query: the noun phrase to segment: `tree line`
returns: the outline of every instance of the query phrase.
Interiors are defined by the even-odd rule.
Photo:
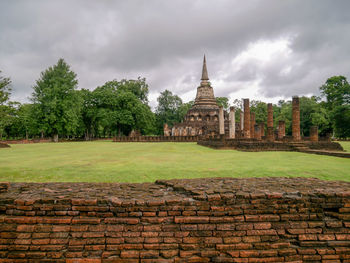
[[[162,135],[164,122],[171,126],[175,123],[181,122],[188,110],[193,105],[193,101],[184,103],[180,97],[168,90],[162,91],[157,99],[158,104],[153,112],[148,102],[149,87],[144,78],[139,78],[135,80],[111,80],[93,90],[83,89],[78,89],[77,76],[63,59],[59,59],[55,65],[43,71],[34,85],[29,103],[21,103],[10,100],[11,90],[11,79],[2,76],[0,70],[0,139],[40,138],[52,137],[55,142],[60,138],[69,139],[86,139],[103,138],[121,135],[127,135],[133,130],[138,131],[144,135]],[[321,97],[300,97],[301,131],[303,135],[308,136],[310,126],[314,125],[318,126],[321,136],[330,133],[339,138],[350,138],[350,86],[345,76],[332,76],[320,87]],[[280,119],[286,121],[286,133],[291,135],[291,101],[282,100],[273,106],[275,127]],[[256,122],[267,122],[267,104],[261,101],[251,101],[251,111],[256,113]],[[217,97],[217,103],[228,110],[229,106],[229,99],[225,97]],[[236,119],[239,120],[239,114],[242,108],[242,100],[234,100],[232,105],[236,107]]]

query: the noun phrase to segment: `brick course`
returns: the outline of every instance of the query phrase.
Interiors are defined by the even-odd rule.
[[[244,179],[222,178],[160,181],[155,183],[133,184],[75,183],[8,183],[0,195],[0,262],[191,262],[350,262],[350,182],[324,181],[311,178],[256,178]]]

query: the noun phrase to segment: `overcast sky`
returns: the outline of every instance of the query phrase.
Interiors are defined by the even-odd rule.
[[[64,58],[77,74],[80,88],[93,89],[113,79],[145,77],[150,87],[150,101],[154,108],[159,92],[167,89],[181,96],[185,102],[194,99],[200,80],[203,54],[206,53],[209,76],[216,96],[228,96],[231,100],[246,97],[275,103],[280,99],[289,99],[294,95],[318,95],[320,86],[332,75],[344,75],[350,78],[350,0],[252,0],[246,1],[236,0],[178,0],[174,1],[156,0],[131,1],[83,0],[0,0],[0,68],[3,76],[9,76],[13,83],[13,94],[12,99],[25,102],[31,94],[33,86],[43,70],[56,63],[59,58]]]

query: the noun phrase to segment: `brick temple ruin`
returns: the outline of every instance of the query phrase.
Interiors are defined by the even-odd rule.
[[[175,124],[171,129],[166,123],[164,126],[164,136],[189,136],[216,135],[225,130],[227,134],[229,130],[229,115],[221,108],[217,104],[213,89],[209,81],[208,73],[206,63],[206,59],[204,55],[201,81],[200,85],[197,89],[197,92],[194,104],[185,116],[183,122]],[[224,118],[224,124],[220,126],[219,123],[219,118]]]
[[[272,103],[267,103],[267,115],[266,132],[265,129],[265,123],[256,123],[255,113],[250,111],[250,106],[249,99],[243,99],[243,110],[240,114],[238,123],[236,120],[236,111],[234,107],[230,107],[229,112],[218,106],[215,98],[213,89],[209,81],[205,55],[204,55],[202,74],[200,85],[197,89],[195,103],[185,116],[183,122],[178,123],[171,127],[166,124],[164,126],[164,136],[170,138],[196,136],[190,138],[197,138],[198,144],[215,148],[231,148],[250,151],[269,150],[299,151],[322,154],[327,154],[331,151],[336,153],[331,155],[346,157],[350,157],[350,154],[344,152],[340,144],[330,141],[330,137],[320,138],[318,134],[318,127],[314,126],[310,127],[310,137],[302,137],[300,127],[300,105],[298,96],[292,97],[292,136],[286,136],[286,125],[284,120],[279,121],[277,127],[274,127],[273,114],[273,107]]]
[[[198,88],[194,104],[185,116],[183,122],[174,124],[172,128],[165,124],[164,127],[164,136],[200,136],[204,137],[217,136],[223,136],[230,139],[250,139],[271,141],[280,140],[285,140],[286,135],[285,130],[285,121],[279,121],[278,127],[274,130],[273,113],[273,108],[272,103],[267,103],[267,129],[265,134],[265,123],[256,123],[255,118],[255,113],[250,111],[249,99],[243,99],[243,111],[240,115],[240,121],[236,123],[235,118],[235,108],[233,107],[227,112],[217,104],[213,89],[209,81],[205,55],[204,55],[201,82]],[[288,140],[298,141],[302,140],[300,132],[300,112],[299,99],[296,95],[292,100],[292,137]],[[310,137],[304,139],[312,141],[318,141],[318,128],[314,125],[310,130]]]

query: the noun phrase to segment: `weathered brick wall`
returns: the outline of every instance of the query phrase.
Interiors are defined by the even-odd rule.
[[[350,262],[350,183],[300,178],[259,178],[243,179],[221,178],[209,179],[159,181],[155,183],[135,184],[49,183],[20,183],[0,184],[3,191],[0,195],[0,262],[211,262]]]
[[[296,151],[292,143],[285,142],[279,141],[272,141],[274,142],[264,140],[262,141],[251,139],[227,139],[223,140],[218,137],[213,138],[198,140],[198,144],[209,147],[218,149],[223,148],[230,148],[248,151]],[[304,144],[311,149],[316,149],[334,151],[344,151],[343,147],[337,142],[323,141],[314,142],[308,141],[303,141]]]
[[[132,137],[124,136],[120,136],[118,137],[114,137],[113,140],[115,142],[197,142],[199,138],[199,136],[142,136]]]
[[[10,147],[8,144],[4,143],[1,142],[0,144],[0,148],[6,148]]]

